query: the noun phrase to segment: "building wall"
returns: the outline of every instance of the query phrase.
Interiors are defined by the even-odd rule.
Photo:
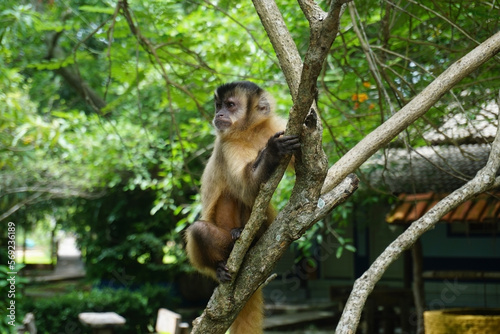
[[[462,236],[451,233],[451,226],[447,224],[437,224],[435,228],[422,236],[423,256],[423,263],[424,271],[430,272],[441,271],[445,273],[450,272],[468,271],[475,274],[495,272],[500,275],[500,240],[495,236],[490,235],[468,236]],[[441,279],[427,279],[425,284],[427,305],[431,309],[437,309],[447,307],[500,307],[500,280],[483,278],[473,279],[466,279],[451,276]]]
[[[335,255],[338,244],[335,238],[325,235],[323,244],[319,246],[315,254],[318,266],[314,269],[295,262],[295,255],[290,250],[277,265],[276,270],[279,276],[266,289],[266,297],[275,302],[299,302],[310,299],[321,300],[329,300],[331,287],[350,289],[356,278],[361,275],[393,240],[405,230],[404,226],[391,226],[385,222],[385,216],[389,210],[389,206],[372,205],[357,208],[352,224],[345,228],[345,236],[353,239],[357,250],[356,254],[345,250],[340,260]],[[447,224],[439,224],[432,230],[427,232],[422,238],[424,262],[424,271],[451,270],[500,271],[500,240],[492,236],[467,237],[452,235]],[[463,280],[448,277],[447,279],[425,279],[426,304],[432,309],[447,307],[500,307],[500,281],[488,280]],[[393,287],[398,288],[409,287],[411,280],[411,258],[407,254],[402,256],[391,265],[376,287]]]
[[[499,260],[497,268],[500,272],[500,235],[472,235],[468,236],[454,235],[450,232],[451,225],[439,222],[434,228],[423,235],[421,239],[423,247],[424,257],[429,258],[437,258],[444,257],[465,259],[482,258],[496,258]],[[463,263],[463,267],[467,267],[467,263]]]

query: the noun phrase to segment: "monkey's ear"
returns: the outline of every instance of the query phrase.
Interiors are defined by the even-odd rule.
[[[265,93],[260,96],[257,106],[259,110],[262,114],[269,114],[274,108],[274,101],[270,95]]]

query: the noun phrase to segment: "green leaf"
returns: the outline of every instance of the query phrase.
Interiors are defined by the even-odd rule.
[[[345,248],[349,251],[354,252],[352,253],[356,252],[357,248],[352,245],[348,244],[350,245],[346,245]]]
[[[64,24],[60,22],[54,22],[42,20],[40,20],[35,28],[40,31],[51,31],[60,32],[64,30],[68,30],[77,29],[79,28],[79,25],[68,24]]]
[[[342,255],[343,251],[343,247],[341,246],[337,249],[336,254],[336,258],[339,259]]]

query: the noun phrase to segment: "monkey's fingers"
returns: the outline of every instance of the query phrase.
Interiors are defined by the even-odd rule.
[[[284,131],[280,131],[276,133],[273,135],[273,138],[278,138],[284,134],[286,132]]]
[[[279,139],[281,141],[284,148],[287,153],[291,153],[297,150],[301,147],[301,144],[298,136],[285,136]]]
[[[278,139],[281,141],[284,142],[300,142],[299,136],[295,135],[287,135],[289,136],[284,136]]]
[[[292,144],[288,146],[288,149],[293,152],[294,152],[301,148],[301,146],[300,142],[298,143]]]
[[[217,279],[221,282],[226,282],[231,281],[232,277],[230,273],[229,274],[229,270],[226,265],[225,261],[222,261],[217,264],[216,273],[216,275]]]

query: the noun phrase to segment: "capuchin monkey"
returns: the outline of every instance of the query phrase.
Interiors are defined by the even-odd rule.
[[[201,219],[193,223],[187,230],[186,235],[188,256],[193,266],[201,272],[206,274],[221,282],[226,282],[232,279],[226,264],[235,241],[240,235],[251,214],[251,210],[259,190],[260,185],[268,179],[277,167],[282,157],[292,154],[301,147],[298,136],[284,136],[286,121],[274,113],[274,101],[268,93],[252,82],[242,81],[225,84],[217,88],[214,94],[215,106],[215,116],[212,122],[217,131],[214,149],[201,178],[201,194],[202,208]],[[260,289],[255,292],[231,327],[230,334],[262,334],[263,315],[262,310],[262,293]],[[267,219],[256,237],[260,237],[277,215],[270,205],[267,209]]]

